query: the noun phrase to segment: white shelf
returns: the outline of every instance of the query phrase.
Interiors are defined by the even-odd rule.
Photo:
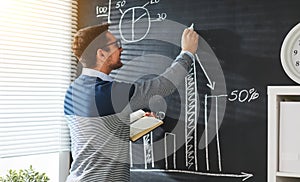
[[[280,101],[288,100],[295,101],[300,101],[300,86],[268,86],[268,170],[267,168],[268,176],[268,182],[300,182],[300,174],[291,173],[283,172],[279,172],[279,161],[278,163],[279,155],[279,107]]]
[[[277,172],[276,175],[276,176],[283,177],[298,178],[300,179],[300,174],[294,173],[281,172]]]

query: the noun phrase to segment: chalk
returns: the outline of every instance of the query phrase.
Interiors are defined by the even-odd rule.
[[[192,23],[190,27],[187,29],[194,30],[194,23]]]

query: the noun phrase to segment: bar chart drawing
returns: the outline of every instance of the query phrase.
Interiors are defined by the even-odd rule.
[[[145,169],[149,168],[148,167],[148,164],[150,164],[153,169],[154,165],[154,161],[153,146],[153,132],[149,132],[151,133],[145,135],[144,137],[143,135],[144,151],[144,159]]]
[[[204,101],[205,105],[204,110],[205,114],[204,118],[205,122],[205,127],[204,131],[206,138],[209,132],[208,128],[208,121],[207,117],[208,113],[208,101],[211,100],[214,107],[210,108],[215,110],[215,122],[212,124],[215,124],[216,132],[215,138],[216,138],[218,165],[218,172],[212,171],[209,164],[210,162],[210,157],[207,142],[205,152],[206,155],[205,160],[206,168],[206,172],[200,171],[196,168],[197,160],[196,156],[197,154],[197,149],[196,145],[197,139],[197,133],[194,115],[192,115],[192,112],[197,111],[197,107],[192,104],[196,103],[197,96],[191,94],[192,87],[195,88],[195,85],[191,83],[193,79],[191,78],[195,75],[191,74],[186,77],[186,82],[189,87],[187,90],[191,96],[186,98],[188,102],[193,101],[189,104],[185,104],[187,105],[187,112],[190,112],[190,115],[186,115],[186,124],[185,130],[190,132],[185,132],[185,137],[189,143],[187,147],[185,153],[190,152],[185,157],[185,163],[188,164],[186,170],[182,169],[177,169],[176,161],[181,159],[183,159],[176,154],[176,144],[178,139],[176,134],[169,132],[165,132],[164,137],[164,153],[165,169],[154,169],[153,144],[152,135],[148,134],[148,136],[144,136],[144,141],[145,169],[131,169],[130,172],[156,172],[175,173],[179,173],[197,175],[210,177],[229,178],[238,178],[244,181],[254,176],[253,174],[244,172],[240,172],[240,174],[228,173],[223,173],[222,164],[221,145],[219,131],[218,108],[218,99],[227,99],[228,96],[226,94],[216,95],[205,95]],[[152,168],[148,170],[147,166],[151,163]],[[195,166],[195,168],[191,168],[191,166]],[[173,165],[171,168],[169,164]],[[189,73],[193,73],[193,69],[192,71]],[[189,142],[193,140],[195,142]],[[133,165],[131,163],[131,168]]]
[[[172,163],[173,161],[173,168],[176,169],[176,135],[172,133],[166,132],[164,137],[164,141],[165,155],[165,168],[168,169],[169,169],[169,164],[168,166],[169,161],[168,160],[168,156],[171,154],[168,154],[168,137],[172,137],[173,138],[172,142],[173,146],[172,152],[173,158]]]
[[[196,71],[195,64],[193,64],[192,68],[189,73],[185,78],[185,82],[186,92],[185,97],[186,95],[185,102],[185,141],[186,157],[185,155],[186,163],[186,167],[189,169],[194,168],[196,172],[198,170],[197,157],[197,121],[197,92]]]
[[[217,143],[217,147],[218,163],[218,169],[221,173],[222,169],[222,165],[221,153],[220,142],[219,129],[218,110],[218,98],[225,97],[227,97],[227,95],[214,95],[208,96],[206,93],[204,104],[205,102],[205,107],[204,111],[205,115],[204,120],[205,118],[205,131],[204,129],[205,135],[205,139],[206,145],[205,143],[206,149],[205,147],[206,159],[206,170],[208,171],[210,170],[209,157],[209,151],[208,144],[209,146],[208,137],[208,119],[207,115],[208,113],[207,109],[208,99],[215,99],[215,129],[216,127],[215,134],[217,135],[215,135]]]

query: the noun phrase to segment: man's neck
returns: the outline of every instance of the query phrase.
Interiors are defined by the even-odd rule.
[[[91,68],[96,70],[102,72],[108,75],[110,74],[112,70],[104,66],[97,66],[93,68]]]

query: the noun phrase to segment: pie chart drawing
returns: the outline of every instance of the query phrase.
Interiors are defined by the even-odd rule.
[[[146,8],[142,7],[134,7],[127,9],[122,15],[120,19],[119,26],[120,35],[121,37],[124,41],[132,43],[133,42],[137,42],[145,38],[147,35],[150,29],[151,23],[149,11]]]

